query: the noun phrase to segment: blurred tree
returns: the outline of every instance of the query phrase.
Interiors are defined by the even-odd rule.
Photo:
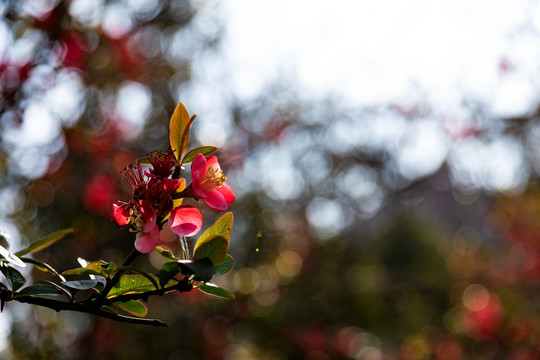
[[[222,284],[239,295],[236,301],[211,300],[192,294],[154,300],[155,316],[169,320],[170,329],[145,329],[79,315],[18,306],[7,307],[2,315],[12,321],[12,330],[3,357],[22,359],[160,358],[167,359],[352,359],[384,358],[415,359],[533,359],[539,357],[539,333],[535,302],[538,293],[537,194],[534,188],[521,197],[495,197],[496,192],[520,191],[538,175],[537,113],[511,119],[496,118],[483,105],[467,102],[467,115],[441,112],[420,100],[369,108],[346,108],[336,99],[305,99],[292,89],[276,86],[250,101],[229,103],[230,135],[219,156],[238,198],[234,205],[235,225],[231,250],[237,260],[237,271]],[[182,1],[10,1],[3,3],[1,30],[7,40],[0,64],[0,227],[12,233],[16,246],[63,227],[75,227],[75,236],[41,255],[54,265],[76,265],[76,255],[89,259],[106,258],[119,262],[133,241],[129,233],[119,230],[109,219],[110,206],[114,201],[128,196],[117,174],[124,166],[151,150],[167,148],[167,121],[192,74],[193,64],[205,50],[218,47],[222,28],[218,20],[200,9],[213,3]],[[153,256],[140,266],[155,267],[160,264]]]

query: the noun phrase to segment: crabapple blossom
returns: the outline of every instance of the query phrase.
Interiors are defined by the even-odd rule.
[[[235,200],[235,196],[230,187],[225,182],[227,179],[223,174],[216,156],[205,157],[201,154],[197,154],[192,163],[191,169],[192,171],[192,181],[191,186],[195,197],[202,200],[211,208],[220,211],[226,210],[229,205]]]

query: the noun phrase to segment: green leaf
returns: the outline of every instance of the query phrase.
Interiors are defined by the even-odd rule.
[[[215,235],[219,235],[226,239],[230,243],[231,232],[233,223],[233,216],[232,212],[228,212],[223,215],[212,225],[200,236],[195,245],[195,249],[203,243],[209,238]]]
[[[96,275],[101,276],[101,273],[95,270],[87,268],[81,267],[79,268],[78,268],[67,270],[61,273],[64,275]]]
[[[2,283],[0,283],[0,291],[9,291],[9,289]]]
[[[120,268],[119,267],[119,271],[130,271],[140,275],[146,278],[153,284],[154,288],[153,290],[155,290],[159,289],[159,287],[158,283],[155,278],[157,277],[153,274],[149,274],[145,272],[129,266],[124,266]]]
[[[197,154],[207,155],[211,153],[217,149],[217,147],[211,146],[202,146],[204,147],[199,147],[191,150],[186,154],[182,161],[182,164],[187,164],[193,161],[193,160]]]
[[[212,255],[211,260],[215,267],[223,262],[229,246],[233,221],[233,216],[232,212],[227,212],[222,216],[200,236],[195,245],[194,250],[194,259],[200,259],[206,257],[210,257],[209,254]],[[211,241],[212,245],[205,245]],[[215,240],[219,237],[224,240]]]
[[[23,286],[26,282],[26,281],[23,275],[17,270],[9,266],[2,266],[0,267],[2,272],[5,276],[10,286],[12,291],[16,291]]]
[[[21,290],[17,296],[30,295],[59,295],[63,293],[55,287],[44,285],[32,285],[34,286],[29,286]]]
[[[107,297],[108,298],[112,298],[121,295],[131,293],[140,293],[152,291],[156,289],[155,285],[159,280],[157,276],[153,274],[147,274],[155,280],[152,282],[146,277],[139,274],[135,275],[129,274],[123,274],[117,284],[112,288]]]
[[[158,246],[154,249],[158,252],[163,256],[166,261],[171,262],[175,262],[181,259],[178,258],[169,250],[164,249]]]
[[[190,128],[196,116],[190,117],[184,104],[179,102],[171,118],[170,123],[170,135],[170,144],[173,151],[178,162],[179,162],[182,157],[187,149]]]
[[[213,265],[210,259],[206,258],[203,258],[198,260],[181,260],[177,263],[179,264],[183,274],[188,275],[195,275],[195,280],[205,282],[210,280],[212,276],[213,272]]]
[[[172,278],[180,273],[180,267],[179,263],[175,262],[166,262],[162,267],[159,274],[158,275],[159,282],[161,286],[163,286],[169,282]]]
[[[225,258],[221,264],[213,268],[213,275],[218,276],[222,276],[227,274],[231,271],[234,266],[235,262],[234,258],[230,255],[228,253],[225,257]]]
[[[147,308],[145,304],[137,300],[128,300],[130,301],[123,302],[119,302],[112,304],[115,306],[131,314],[139,317],[143,317],[147,315]]]
[[[64,275],[96,275],[101,276],[105,278],[109,278],[112,273],[117,270],[116,264],[112,262],[110,263],[101,260],[88,263],[83,259],[79,258],[79,262],[86,266],[73,269],[67,270],[62,273]]]
[[[28,247],[15,253],[16,256],[20,257],[28,253],[33,253],[41,250],[53,244],[57,241],[70,234],[73,233],[73,229],[70,228],[68,229],[61,230],[49,235],[42,239],[35,242]]]
[[[93,277],[88,279],[70,280],[61,282],[61,285],[62,284],[70,288],[78,290],[86,290],[94,288],[98,283],[99,282],[100,282],[97,276],[93,276]]]
[[[206,283],[201,283],[195,286],[197,289],[206,294],[214,296],[221,298],[230,299],[235,299],[236,297],[235,295],[221,288],[215,284],[208,282]]]
[[[67,296],[70,301],[74,300],[73,299],[73,295],[71,289],[68,288],[61,285],[48,280],[41,280],[40,283],[47,284],[54,287]]]
[[[39,270],[44,272],[48,272],[59,278],[62,281],[67,281],[64,277],[48,264],[31,258],[21,257],[22,262],[33,264]]]
[[[221,264],[224,260],[227,253],[229,243],[226,239],[219,235],[215,235],[209,238],[203,243],[194,250],[193,260],[198,260],[202,259],[207,258],[212,262],[212,266],[217,266]]]

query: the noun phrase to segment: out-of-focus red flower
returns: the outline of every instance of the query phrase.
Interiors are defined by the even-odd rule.
[[[494,294],[490,293],[488,302],[485,307],[476,311],[468,311],[465,323],[471,336],[480,340],[491,339],[496,337],[502,325],[503,315],[503,309],[499,298]]]
[[[85,67],[87,62],[89,49],[88,42],[84,34],[76,32],[71,32],[59,40],[63,41],[60,55],[63,63],[67,67],[73,67],[81,69]]]
[[[113,202],[116,196],[116,185],[112,178],[108,175],[97,175],[90,180],[86,185],[83,191],[82,198],[83,196],[83,202],[87,210],[92,213],[98,215],[108,215],[110,203]]]
[[[229,205],[235,200],[235,195],[227,184],[225,184],[226,179],[215,156],[208,157],[198,154],[194,159],[191,166],[192,174],[192,181],[191,185],[194,195],[205,202],[212,209],[220,211],[226,210]]]

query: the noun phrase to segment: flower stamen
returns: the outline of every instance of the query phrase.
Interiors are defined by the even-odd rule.
[[[131,163],[129,166],[125,167],[121,173],[124,178],[129,185],[134,189],[137,189],[143,182],[144,184],[144,177],[141,165],[139,164],[135,165],[134,167]]]

